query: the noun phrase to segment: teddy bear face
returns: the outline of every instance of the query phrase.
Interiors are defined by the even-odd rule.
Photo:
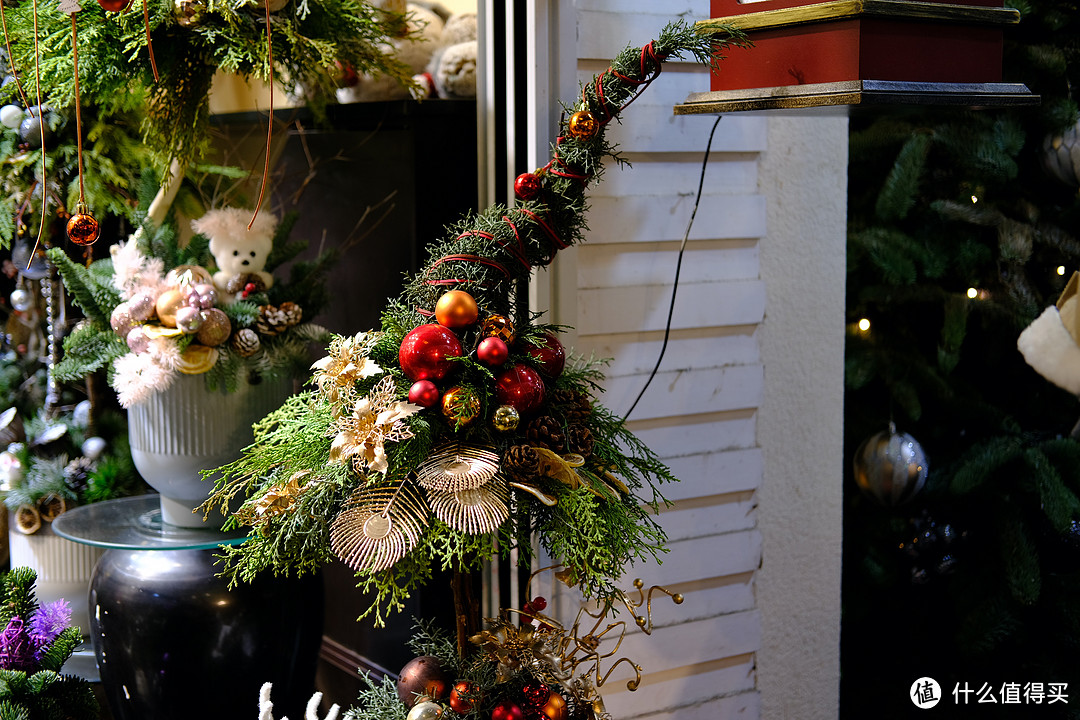
[[[273,244],[267,239],[222,237],[213,239],[210,244],[210,250],[220,271],[231,275],[245,273],[255,273],[260,271],[264,268]]]

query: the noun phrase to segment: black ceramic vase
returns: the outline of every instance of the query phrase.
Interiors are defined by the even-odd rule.
[[[226,581],[216,576],[215,550],[107,550],[92,575],[90,593],[91,637],[108,706],[116,720],[163,720],[200,718],[255,717],[260,686],[272,681],[276,716],[302,717],[305,704],[312,694],[323,621],[323,583],[320,575],[296,579],[262,577],[229,590]]]

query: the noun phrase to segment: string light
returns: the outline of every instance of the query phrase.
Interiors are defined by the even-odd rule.
[[[977,196],[975,195],[971,195],[970,199],[971,199],[972,204],[976,204],[979,200]]]
[[[1065,273],[1066,269],[1064,265],[1061,265],[1056,268],[1056,274],[1062,277]]]
[[[869,331],[871,323],[868,318],[863,318],[858,321],[857,326],[860,331],[865,333]]]

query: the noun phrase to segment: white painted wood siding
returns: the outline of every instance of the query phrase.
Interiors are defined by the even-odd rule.
[[[676,503],[657,518],[670,537],[670,551],[662,564],[630,568],[624,580],[628,588],[635,577],[685,595],[680,607],[658,596],[654,604],[655,631],[650,637],[633,628],[619,652],[644,666],[643,683],[636,693],[625,690],[630,675],[621,667],[602,688],[608,711],[621,720],[643,717],[659,720],[755,720],[760,716],[755,666],[762,639],[754,587],[763,549],[755,510],[764,467],[755,424],[763,390],[763,369],[757,331],[766,307],[759,262],[759,240],[765,235],[766,201],[758,191],[758,155],[765,150],[766,124],[761,117],[729,116],[722,119],[714,139],[701,203],[685,253],[669,345],[660,371],[630,418],[630,427],[668,462],[682,482],[664,491]],[[660,349],[671,293],[678,248],[691,213],[706,142],[714,117],[674,117],[671,106],[709,85],[707,69],[672,62],[609,132],[633,167],[610,166],[591,197],[587,242],[560,260],[561,283],[574,286],[572,301],[562,301],[553,320],[576,326],[575,350],[611,359],[603,402],[616,413],[625,413],[643,385]],[[645,44],[670,20],[708,18],[706,0],[576,0],[577,81],[586,81],[628,44]]]

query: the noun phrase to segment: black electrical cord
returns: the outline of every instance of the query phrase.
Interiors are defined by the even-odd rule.
[[[655,365],[638,395],[623,417],[624,423],[634,410],[657,373],[667,348],[670,336],[673,313],[683,258],[688,239],[701,198],[707,165],[710,153],[712,141],[717,127],[722,116],[717,116],[709,135],[704,155],[695,201],[678,253],[671,298],[662,345]]]

